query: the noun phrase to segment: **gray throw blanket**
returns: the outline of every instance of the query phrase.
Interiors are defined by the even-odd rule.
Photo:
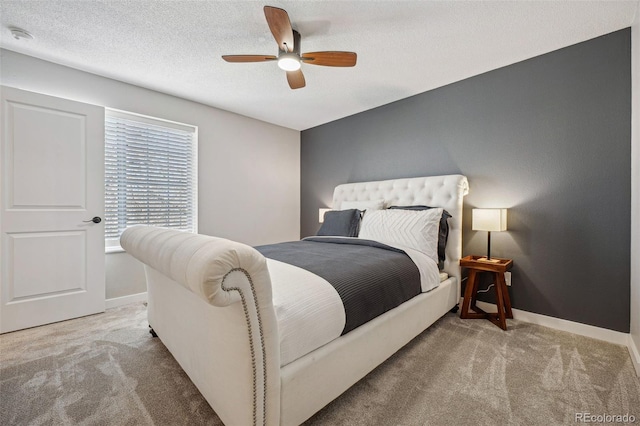
[[[326,238],[311,237],[304,240],[256,247],[265,257],[293,265],[309,271],[325,279],[335,288],[342,300],[346,315],[346,325],[341,334],[346,333],[412,298],[421,293],[420,275],[417,267],[404,252],[374,241],[356,239]]]

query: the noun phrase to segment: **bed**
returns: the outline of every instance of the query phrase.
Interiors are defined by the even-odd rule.
[[[426,206],[443,209],[448,213],[448,239],[438,281],[401,304],[342,334],[330,338],[318,347],[298,348],[300,335],[310,334],[282,323],[282,298],[304,303],[307,315],[320,296],[305,297],[305,292],[292,292],[291,283],[318,278],[308,271],[265,256],[255,248],[225,239],[143,226],[130,227],[122,234],[121,247],[145,264],[148,289],[148,317],[150,325],[221,419],[227,425],[299,425],[346,390],[458,304],[460,296],[460,260],[462,252],[462,200],[468,191],[467,179],[461,174],[345,184],[336,187],[333,196],[333,210],[343,211],[349,206],[381,203],[385,211],[392,206]],[[324,325],[325,321],[307,317],[307,323]],[[288,349],[284,349],[284,335],[291,334]],[[425,286],[424,271],[420,270],[420,285]],[[364,218],[376,216],[366,208]]]

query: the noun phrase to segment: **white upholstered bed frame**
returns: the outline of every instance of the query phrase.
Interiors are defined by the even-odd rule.
[[[444,269],[450,277],[434,290],[418,295],[405,303],[287,365],[280,367],[279,340],[276,318],[271,295],[271,281],[264,257],[251,247],[224,239],[162,230],[149,227],[134,227],[124,232],[121,243],[126,250],[145,264],[148,286],[148,321],[162,341],[226,425],[299,425],[350,387],[456,305],[460,296],[460,272],[458,264],[462,253],[462,206],[468,187],[466,178],[460,174],[340,185],[335,189],[333,203],[336,210],[344,200],[385,200],[387,205],[426,205],[444,208],[452,215]]]

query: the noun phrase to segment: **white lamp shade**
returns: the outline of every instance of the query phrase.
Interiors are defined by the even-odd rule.
[[[327,211],[331,211],[333,209],[327,208],[320,208],[319,211],[319,223],[323,223],[324,221],[324,216]]]
[[[473,209],[472,216],[472,230],[483,231],[505,231],[507,228],[507,209],[486,209]]]

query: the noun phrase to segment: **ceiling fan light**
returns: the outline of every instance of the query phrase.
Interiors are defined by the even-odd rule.
[[[301,64],[300,60],[298,56],[294,54],[280,54],[278,61],[278,66],[282,69],[286,71],[295,71],[301,69]]]

